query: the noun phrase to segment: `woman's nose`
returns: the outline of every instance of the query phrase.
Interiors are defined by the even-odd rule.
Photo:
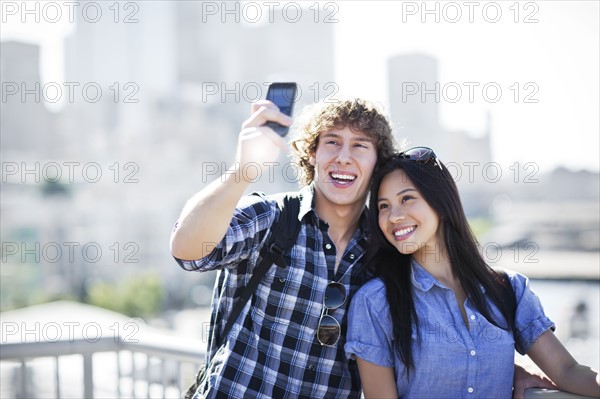
[[[397,207],[394,207],[390,213],[390,221],[393,223],[399,223],[405,219],[405,216],[403,211]]]

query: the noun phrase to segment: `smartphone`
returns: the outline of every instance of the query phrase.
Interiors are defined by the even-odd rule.
[[[275,83],[271,83],[269,86],[266,99],[278,106],[279,110],[289,116],[292,115],[296,95],[297,87],[296,83],[291,82],[287,83],[282,83],[279,82]],[[282,137],[288,134],[289,128],[276,122],[269,121],[265,125],[270,127]]]

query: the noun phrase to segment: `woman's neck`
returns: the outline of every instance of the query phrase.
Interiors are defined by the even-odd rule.
[[[416,262],[424,268],[428,272],[439,281],[449,286],[453,285],[456,281],[446,249],[438,241],[433,244],[427,244],[412,255]]]

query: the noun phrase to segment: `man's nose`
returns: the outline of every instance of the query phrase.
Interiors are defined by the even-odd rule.
[[[351,155],[350,148],[348,145],[342,145],[337,155],[336,162],[341,163],[350,163],[351,159]]]

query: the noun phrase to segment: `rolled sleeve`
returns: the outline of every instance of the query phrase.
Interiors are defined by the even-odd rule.
[[[358,357],[374,364],[385,367],[394,367],[393,350],[391,350],[392,335],[393,331],[389,314],[389,308],[387,304],[384,284],[379,280],[372,280],[363,286],[355,295],[350,306],[348,321],[348,328],[345,346],[346,357],[353,360]]]
[[[270,228],[277,216],[278,210],[276,203],[268,200],[262,193],[252,193],[254,194],[242,197],[235,210],[232,219],[224,237],[219,243],[199,243],[199,245],[214,247],[206,257],[195,260],[185,260],[174,258],[183,270],[194,271],[207,271],[225,268],[231,265],[237,265],[241,261],[253,255],[257,255],[268,234]]]
[[[515,317],[515,324],[517,335],[515,338],[515,347],[518,352],[523,355],[527,353],[535,341],[544,333],[550,329],[554,332],[555,328],[554,322],[547,317],[545,313],[539,297],[531,290],[528,278],[521,274],[512,272],[509,276],[514,289],[517,301],[517,307]]]

